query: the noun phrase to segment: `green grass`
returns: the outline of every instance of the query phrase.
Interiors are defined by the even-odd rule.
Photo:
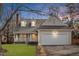
[[[4,55],[9,56],[32,56],[36,55],[36,46],[24,44],[5,44],[1,46],[3,47],[3,48],[7,50],[9,50],[5,53],[4,54]]]

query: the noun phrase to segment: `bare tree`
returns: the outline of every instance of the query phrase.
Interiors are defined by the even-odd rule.
[[[72,20],[68,21],[68,23],[69,27],[73,27],[73,23],[75,16],[77,16],[79,13],[79,4],[73,3],[69,3],[64,5],[67,7],[68,12],[66,12],[70,15],[70,19]]]
[[[59,19],[59,15],[58,17],[59,13],[59,7],[53,6],[49,6],[49,16],[55,17]]]
[[[18,6],[10,15],[7,19],[4,20],[5,22],[1,28],[0,29],[0,49],[2,49],[1,42],[2,38],[1,37],[2,33],[7,25],[14,15],[19,9],[21,6]]]
[[[78,30],[79,29],[79,23],[78,23],[78,20],[76,20],[77,21],[77,23],[75,22],[75,20],[74,20],[76,16],[79,15],[79,4],[75,3],[66,4],[66,7],[68,8],[68,13],[70,15],[70,18],[71,20],[68,23],[70,27],[74,28],[75,29],[74,31],[72,31],[72,37],[74,38],[72,40],[73,40],[73,44],[75,42],[75,44],[79,44],[78,40],[79,41],[79,31],[75,31],[75,30]],[[75,41],[74,41],[75,40]]]

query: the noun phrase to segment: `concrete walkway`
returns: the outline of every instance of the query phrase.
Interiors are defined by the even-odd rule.
[[[44,52],[44,55],[51,56],[79,56],[79,46],[73,45],[75,46],[71,46],[67,45],[69,46],[41,46],[41,48],[39,49],[43,49],[43,52],[40,54],[38,55],[42,55]],[[40,51],[41,50],[39,50],[39,51]]]
[[[47,52],[46,54],[44,47],[39,45],[38,47],[37,45],[37,56],[46,56]]]

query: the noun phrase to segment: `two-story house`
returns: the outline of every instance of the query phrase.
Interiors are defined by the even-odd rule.
[[[13,30],[14,36],[14,40],[15,44],[17,42],[23,43],[21,42],[25,43],[29,43],[33,42],[31,43],[36,42],[34,43],[38,42],[38,29],[41,24],[45,22],[46,19],[24,19],[26,20],[21,19],[19,23],[17,23],[17,24],[14,31]]]
[[[18,17],[18,15],[17,15],[15,23],[16,23],[16,25],[13,30],[13,39],[15,40],[13,40],[16,44],[18,42],[23,43],[27,43],[25,44],[33,42],[31,43],[38,43],[38,45],[68,45],[72,44],[72,38],[70,37],[72,37],[71,33],[72,29],[71,29],[66,25],[68,24],[65,24],[58,18],[51,16],[50,15],[48,19],[23,19]]]

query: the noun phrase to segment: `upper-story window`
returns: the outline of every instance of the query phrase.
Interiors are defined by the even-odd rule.
[[[26,23],[27,25],[26,21],[21,21],[21,27],[26,27]]]
[[[34,21],[32,21],[31,24],[31,26],[36,26],[36,22]]]

